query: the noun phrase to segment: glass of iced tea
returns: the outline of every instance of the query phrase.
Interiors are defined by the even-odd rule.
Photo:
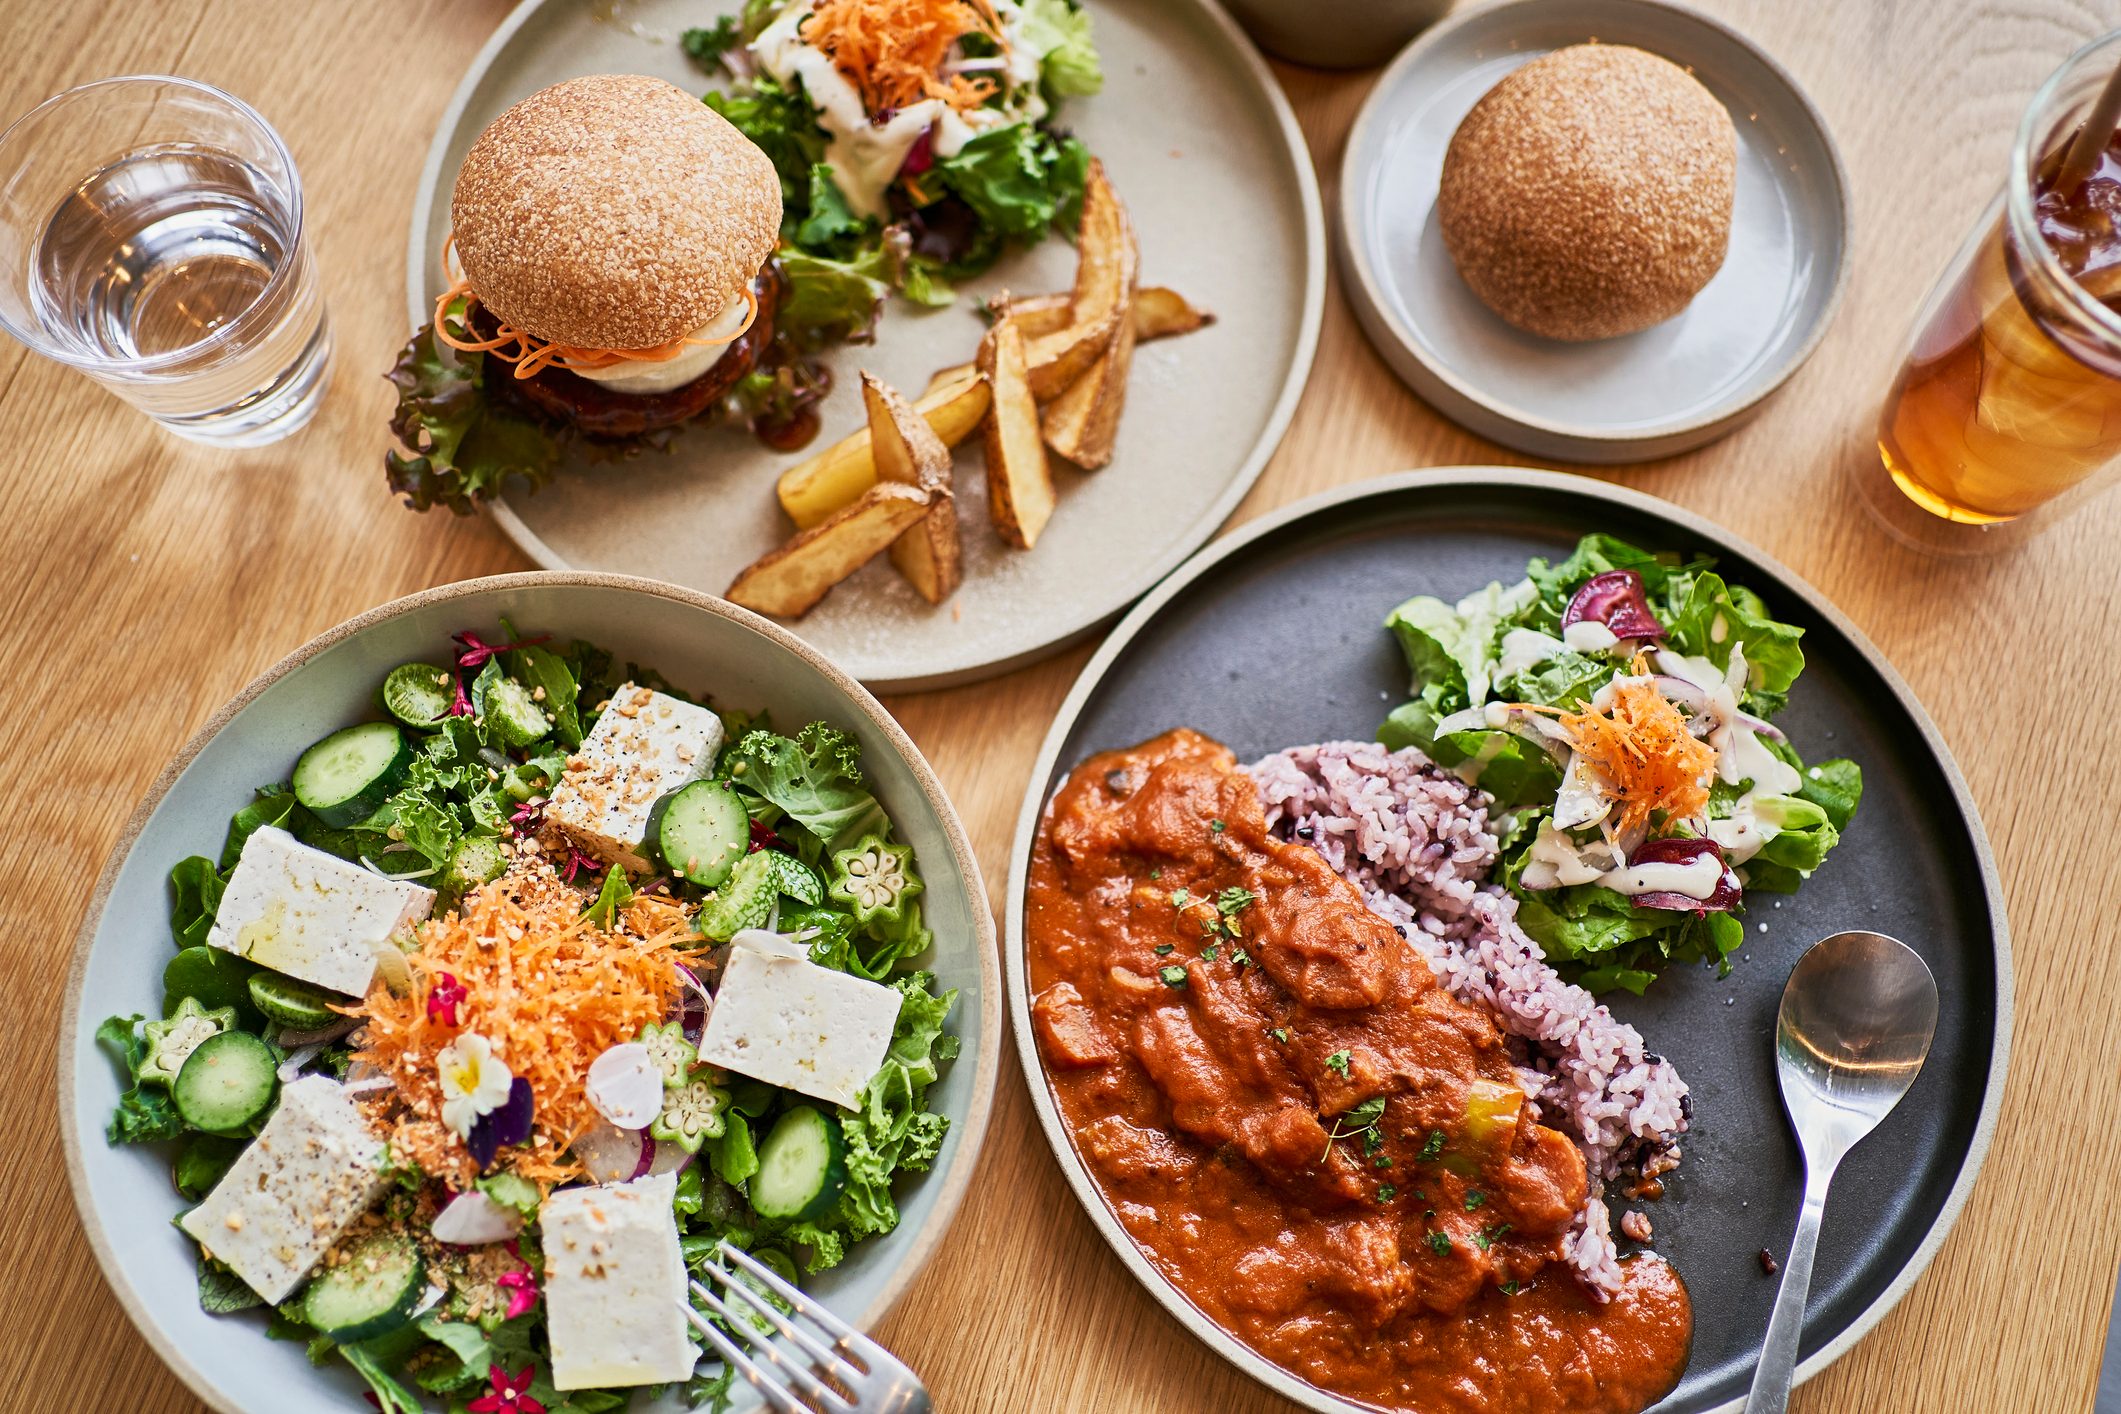
[[[1987,527],[2015,520],[2077,487],[2121,458],[2121,137],[2108,144],[2086,180],[2064,191],[2058,182],[2065,152],[2121,60],[2121,32],[2079,49],[2039,90],[2018,127],[2007,182],[1931,294],[1916,321],[1911,345],[1886,402],[1878,433],[1880,455],[1895,484],[1913,504],[1946,521]]]

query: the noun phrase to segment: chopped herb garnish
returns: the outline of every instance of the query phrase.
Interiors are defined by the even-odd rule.
[[[1363,1132],[1363,1147],[1366,1155],[1375,1155],[1382,1148],[1383,1140],[1382,1135],[1374,1124]]]
[[[1432,1251],[1439,1255],[1448,1255],[1454,1246],[1448,1234],[1439,1230],[1428,1234],[1427,1241]]]
[[[1189,906],[1191,899],[1189,891],[1182,887],[1171,892],[1169,896],[1169,902],[1174,908],[1183,909]]]
[[[1351,1056],[1348,1050],[1338,1050],[1325,1058],[1325,1066],[1344,1078],[1349,1077],[1351,1065]]]
[[[1249,965],[1251,961],[1247,952],[1242,949],[1233,950],[1232,959],[1233,964],[1241,969]]]
[[[1161,867],[1154,867],[1150,872],[1148,877],[1152,881],[1159,881],[1163,873]]]
[[[1395,1185],[1387,1183],[1380,1186],[1377,1192],[1377,1197],[1380,1202],[1389,1202],[1396,1196],[1397,1190]]]
[[[1466,1194],[1464,1200],[1464,1206],[1467,1211],[1474,1211],[1481,1207],[1486,1201],[1486,1195],[1478,1190],[1469,1190]]]
[[[1386,1097],[1379,1095],[1363,1102],[1336,1118],[1328,1134],[1326,1153],[1321,1156],[1321,1162],[1330,1155],[1332,1142],[1359,1134],[1363,1136],[1365,1154],[1375,1153],[1382,1143],[1376,1128],[1385,1109]],[[1328,1058],[1328,1066],[1333,1065],[1333,1058]],[[1345,1058],[1346,1052],[1335,1053]]]
[[[1216,904],[1218,911],[1226,917],[1235,916],[1256,901],[1257,895],[1251,891],[1240,887],[1231,887],[1223,890],[1217,897]]]
[[[1281,1043],[1286,1043],[1288,1039],[1288,1033],[1286,1029],[1281,1027],[1276,1027],[1271,1029],[1269,1033],[1276,1042]]]
[[[1201,955],[1204,961],[1214,961],[1218,956],[1219,951],[1217,946],[1211,944],[1203,949]]]
[[[1487,1251],[1494,1241],[1498,1241],[1512,1229],[1512,1224],[1505,1223],[1490,1228],[1482,1229],[1475,1237],[1475,1242],[1482,1251]]]
[[[1168,986],[1175,988],[1185,987],[1187,981],[1185,967],[1178,965],[1171,965],[1161,969],[1159,975],[1162,981]]]
[[[1169,943],[1157,944],[1152,951],[1157,955],[1161,956],[1171,954],[1174,950],[1174,945]]]
[[[1393,1161],[1389,1155],[1379,1154],[1374,1158],[1374,1165],[1379,1169],[1389,1169],[1392,1165]]]
[[[1513,1278],[1501,1283],[1500,1290],[1507,1296],[1514,1296],[1522,1289],[1518,1281]]]
[[[1442,1154],[1446,1136],[1442,1130],[1433,1130],[1429,1134],[1420,1151],[1419,1158],[1421,1162],[1433,1162]]]
[[[1219,834],[1225,831],[1227,827],[1225,821],[1219,818],[1211,819],[1210,828],[1213,833]]]

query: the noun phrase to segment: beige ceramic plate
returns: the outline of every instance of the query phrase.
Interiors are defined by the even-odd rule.
[[[1099,0],[1092,7],[1107,84],[1100,96],[1069,102],[1060,119],[1103,159],[1139,230],[1144,281],[1173,285],[1220,317],[1209,330],[1140,348],[1115,460],[1100,474],[1057,468],[1062,504],[1034,554],[1006,550],[991,533],[977,448],[959,455],[957,484],[966,545],[965,585],[948,604],[931,609],[881,561],[864,568],[794,628],[872,687],[906,689],[969,680],[1027,662],[1110,619],[1210,536],[1250,487],[1281,438],[1311,363],[1324,297],[1324,240],[1320,201],[1305,145],[1277,85],[1233,24],[1208,0]],[[795,461],[728,429],[692,429],[666,455],[570,468],[538,494],[504,496],[493,508],[501,527],[542,566],[640,573],[718,595],[742,567],[792,532],[771,495],[775,474]],[[732,7],[731,0],[528,0],[510,16],[467,73],[434,138],[411,223],[407,310],[416,325],[430,318],[454,175],[476,134],[505,107],[540,87],[580,73],[627,71],[663,76],[694,92],[711,86],[669,38]],[[967,284],[956,308],[928,313],[898,301],[887,308],[876,345],[842,350],[817,449],[860,424],[857,368],[917,394],[935,369],[968,360],[981,332],[973,300],[1003,287],[1023,292],[1066,288],[1073,270],[1073,248],[1054,238]]]
[[[524,629],[595,640],[620,659],[655,666],[681,687],[742,708],[768,707],[780,723],[828,720],[859,737],[867,780],[922,864],[935,949],[919,962],[960,994],[948,1024],[963,1046],[929,1097],[952,1127],[933,1169],[899,1184],[900,1227],[852,1249],[845,1263],[809,1281],[810,1289],[847,1320],[873,1325],[910,1283],[952,1218],[974,1167],[989,1115],[999,1056],[999,976],[992,916],[965,831],[926,761],[875,699],[807,645],[750,612],[671,586],[621,576],[527,573],[457,583],[395,601],[322,634],[259,677],[183,746],[132,817],[103,872],[76,942],[60,1034],[58,1102],[68,1168],[78,1210],[108,1282],[149,1343],[194,1392],[217,1408],[255,1414],[364,1409],[361,1380],[343,1363],[313,1369],[300,1344],[266,1339],[261,1312],[208,1317],[196,1301],[196,1250],[170,1223],[183,1203],[171,1185],[169,1145],[109,1146],[102,1131],[120,1092],[117,1071],[92,1034],[104,1016],[160,1013],[162,970],[170,955],[164,878],[179,858],[217,850],[228,820],[260,782],[283,778],[301,749],[330,729],[371,715],[370,694],[393,665],[433,655],[455,630],[489,630],[503,615]],[[684,1402],[675,1394],[641,1410],[680,1411]]]

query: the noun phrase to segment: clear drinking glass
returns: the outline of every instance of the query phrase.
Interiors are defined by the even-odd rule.
[[[1877,439],[1886,470],[1907,500],[1941,520],[1981,527],[2009,523],[2081,486],[2121,457],[2121,235],[2121,142],[2109,146],[2088,181],[2073,195],[2052,190],[2065,151],[2121,59],[2121,32],[2079,49],[2039,90],[2019,123],[2005,186],[1918,314],[1911,346],[1883,410]]]
[[[256,446],[292,434],[313,416],[325,381],[332,345],[321,290],[303,239],[303,196],[292,158],[278,134],[249,105],[206,85],[175,77],[137,76],[103,80],[59,93],[0,133],[0,327],[40,354],[82,371],[181,436],[220,446]]]

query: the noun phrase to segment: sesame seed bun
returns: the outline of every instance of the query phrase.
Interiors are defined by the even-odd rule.
[[[1462,277],[1483,302],[1514,327],[1557,340],[1589,341],[1638,331],[1677,315],[1717,272],[1726,256],[1735,183],[1736,135],[1729,113],[1696,79],[1664,58],[1624,45],[1588,44],[1557,50],[1512,72],[1480,99],[1457,130],[1446,153],[1438,202],[1442,237]]]
[[[451,205],[456,251],[477,298],[498,318],[546,340],[599,348],[640,349],[665,344],[711,322],[755,277],[777,243],[782,199],[775,167],[762,151],[702,102],[662,79],[634,75],[600,75],[570,80],[542,90],[505,111],[474,143],[460,169]]]

